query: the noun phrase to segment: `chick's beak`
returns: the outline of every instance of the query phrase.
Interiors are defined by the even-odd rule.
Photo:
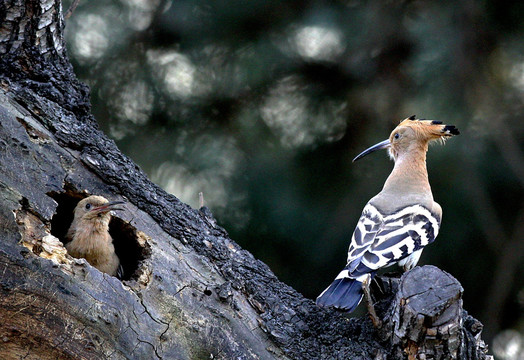
[[[390,139],[388,139],[374,145],[367,149],[362,152],[353,159],[353,163],[354,162],[371,153],[377,150],[390,148],[391,144],[389,140]]]
[[[92,211],[100,213],[105,213],[114,210],[125,210],[121,207],[118,206],[126,203],[123,201],[111,201],[113,202],[109,202],[101,206],[93,208]]]

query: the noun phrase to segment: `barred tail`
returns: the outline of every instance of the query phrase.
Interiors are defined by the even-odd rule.
[[[362,286],[362,282],[348,277],[341,277],[343,278],[338,278],[325,290],[316,298],[316,305],[324,307],[334,307],[341,310],[347,310],[350,312],[356,308],[362,299],[363,295]]]

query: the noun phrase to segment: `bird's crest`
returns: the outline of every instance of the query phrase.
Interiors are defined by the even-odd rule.
[[[442,123],[442,121],[433,120],[415,119],[415,115],[413,115],[400,122],[396,129],[392,131],[392,135],[393,137],[397,130],[404,127],[408,127],[412,129],[415,133],[417,138],[422,141],[426,141],[437,140],[439,139],[444,140],[449,137],[460,134],[459,130],[453,125],[447,125]]]

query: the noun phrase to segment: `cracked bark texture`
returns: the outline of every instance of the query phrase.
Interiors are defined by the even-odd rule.
[[[0,350],[4,359],[210,359],[364,359],[415,358],[406,346],[407,337],[393,340],[387,329],[396,329],[397,318],[406,302],[397,290],[412,286],[413,277],[382,281],[381,313],[385,320],[385,331],[377,332],[366,318],[347,318],[344,314],[316,307],[314,303],[278,280],[266,265],[238,246],[217,223],[208,209],[192,209],[158,187],[99,130],[91,114],[87,87],[78,81],[65,54],[61,5],[58,0],[16,0],[0,3],[0,221]],[[98,194],[114,200],[126,199],[126,209],[117,216],[132,232],[118,254],[123,257],[132,241],[141,257],[129,278],[122,281],[102,273],[81,260],[71,258],[66,253],[53,226],[59,222],[61,199],[78,199],[89,194]],[[480,334],[482,325],[463,311],[459,291],[447,301],[457,309],[450,318],[460,325],[452,340],[458,341],[457,353],[465,359],[488,359]],[[437,270],[431,274],[433,283],[446,273]],[[417,323],[421,332],[428,322]],[[440,295],[440,287],[433,290]]]
[[[392,358],[401,358],[406,355],[410,359],[466,359],[475,358],[475,354],[468,353],[468,343],[474,343],[483,348],[480,337],[482,326],[480,322],[467,315],[462,306],[462,296],[463,290],[459,282],[449,274],[431,265],[416,267],[399,278],[389,278],[385,293],[390,297],[385,302],[385,310],[381,314],[384,325],[379,332],[381,338],[388,341],[391,346],[389,353]],[[379,282],[384,284],[385,278],[380,278]]]

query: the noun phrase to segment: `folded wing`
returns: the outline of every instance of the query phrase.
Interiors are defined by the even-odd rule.
[[[348,261],[346,267],[340,272],[335,280],[317,299],[317,304],[321,306],[329,306],[352,311],[361,300],[363,295],[361,287],[363,282],[373,277],[378,269],[398,263],[402,266],[409,268],[413,267],[417,262],[423,247],[434,241],[438,233],[440,222],[440,218],[421,205],[414,205],[403,208],[391,214],[384,215],[374,206],[368,203],[364,209],[354,232],[348,252]]]

